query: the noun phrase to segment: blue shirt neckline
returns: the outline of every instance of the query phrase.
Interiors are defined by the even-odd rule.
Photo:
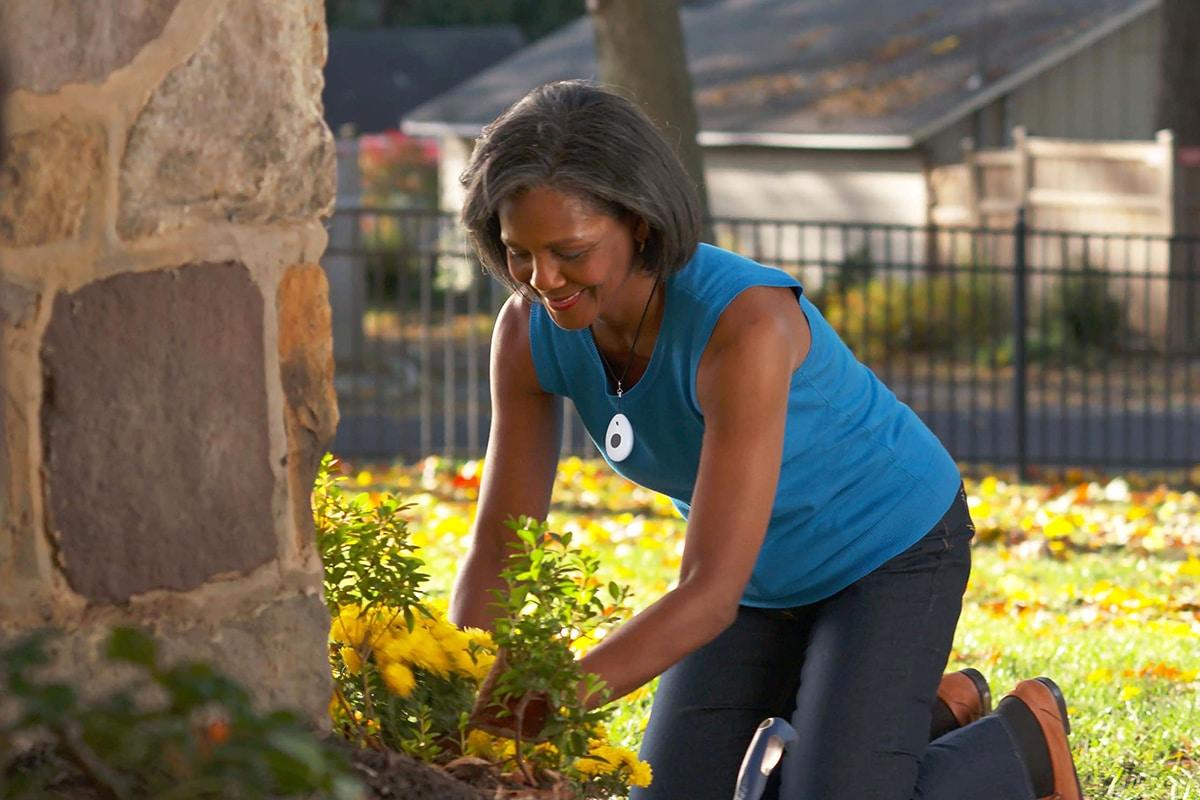
[[[665,357],[662,352],[665,346],[664,341],[668,338],[665,334],[672,319],[672,310],[676,304],[671,301],[672,290],[675,282],[674,278],[693,263],[690,259],[684,268],[671,275],[662,282],[664,289],[664,304],[663,315],[649,362],[645,371],[632,387],[624,389],[620,397],[620,402],[634,401],[643,394],[642,387],[652,381]],[[617,393],[609,391],[609,376],[590,326],[585,329],[585,335],[593,364],[593,371],[598,371],[606,397],[615,404],[618,399]]]

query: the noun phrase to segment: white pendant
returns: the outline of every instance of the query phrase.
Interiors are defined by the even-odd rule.
[[[634,441],[632,428],[628,419],[624,414],[618,413],[610,421],[605,437],[605,449],[608,456],[612,461],[619,462],[628,457],[632,450]]]

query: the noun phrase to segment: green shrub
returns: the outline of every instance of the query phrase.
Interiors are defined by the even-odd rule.
[[[1028,350],[1031,360],[1064,360],[1070,363],[1093,360],[1117,348],[1122,334],[1123,316],[1121,304],[1109,294],[1104,275],[1092,269],[1086,268],[1078,272],[1073,272],[1046,288],[1042,307],[1037,315],[1031,314]]]
[[[989,274],[957,275],[942,274],[910,280],[874,278],[846,289],[822,291],[815,300],[822,313],[860,360],[871,362],[881,361],[903,352],[936,354],[971,359],[997,346],[1010,326],[1011,304],[1007,288]]]
[[[839,265],[830,287],[835,291],[842,292],[866,284],[874,277],[876,270],[869,248],[864,244],[846,256]]]
[[[44,631],[31,634],[0,653],[0,687],[3,691],[0,730],[0,799],[40,798],[66,781],[72,794],[116,800],[151,797],[166,800],[318,796],[348,800],[362,797],[362,789],[339,754],[329,749],[290,712],[261,714],[252,709],[248,692],[204,663],[187,662],[171,667],[160,666],[153,639],[132,629],[116,628],[108,639],[107,656],[111,662],[134,668],[133,682],[95,701],[84,702],[70,685],[39,680],[35,672],[50,661],[46,645],[52,634]],[[18,743],[31,740],[44,743],[32,753]]]

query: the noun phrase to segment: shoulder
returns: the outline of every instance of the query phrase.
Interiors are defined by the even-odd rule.
[[[706,349],[706,355],[710,352],[733,351],[743,355],[759,351],[770,351],[771,357],[788,356],[785,362],[794,370],[807,351],[807,343],[810,337],[807,320],[800,306],[796,292],[791,287],[758,285],[745,288],[725,307],[715,325]]]
[[[796,279],[782,270],[766,266],[739,254],[710,245],[701,245],[696,256],[673,280],[679,294],[689,296],[696,302],[699,314],[708,318],[712,326],[711,335],[718,336],[756,317],[801,317],[796,292],[802,286]]]
[[[520,336],[528,340],[530,319],[532,312],[532,303],[515,293],[509,296],[502,306],[498,314],[494,328],[495,332],[505,337]]]
[[[738,404],[758,413],[761,409],[755,403],[769,403],[784,396],[792,375],[807,355],[812,340],[807,321],[791,288],[772,286],[753,286],[744,290],[725,308],[701,357],[696,376],[697,399],[703,413],[730,406],[727,400],[730,391],[760,395]]]
[[[514,389],[539,394],[546,394],[539,381],[533,358],[530,336],[530,321],[532,313],[532,303],[519,295],[514,293],[505,302],[498,313],[492,335],[492,380],[510,391]]]

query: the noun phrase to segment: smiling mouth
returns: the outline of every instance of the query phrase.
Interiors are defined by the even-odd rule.
[[[560,298],[544,297],[546,303],[555,309],[564,309],[573,305],[582,294],[584,290],[581,289],[574,294]]]

